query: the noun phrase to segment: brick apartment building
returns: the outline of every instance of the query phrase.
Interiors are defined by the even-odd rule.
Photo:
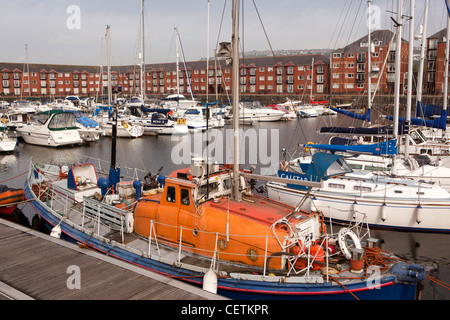
[[[346,46],[332,52],[330,60],[331,72],[331,82],[330,86],[332,94],[355,94],[368,91],[368,45],[368,36],[365,36]],[[371,33],[372,50],[371,57],[371,81],[372,93],[376,88],[379,81],[378,93],[385,94],[390,94],[394,92],[395,70],[395,48],[396,44],[395,39],[391,42],[394,36],[393,32],[386,30],[378,30]],[[407,76],[409,48],[409,43],[402,39],[401,54],[401,74],[400,78],[401,86],[401,93],[407,82],[405,76]],[[382,66],[385,65],[384,72]]]
[[[81,97],[92,96],[107,92],[107,80],[106,67],[103,71],[98,67],[88,66],[53,65],[34,64],[0,63],[0,71],[2,82],[0,88],[0,97],[14,99],[33,97],[41,99],[63,98],[69,95],[77,95]],[[240,59],[240,86],[242,94],[266,94],[309,95],[311,91],[320,94],[329,93],[329,59],[322,54]],[[192,89],[193,95],[200,94],[216,94],[231,93],[231,67],[226,64],[225,60],[211,61],[207,70],[207,61],[186,62],[186,67],[180,63],[179,80],[179,90],[181,94],[190,95],[189,84]],[[175,63],[146,65],[144,76],[146,96],[152,96],[166,95],[177,92],[177,76]],[[120,87],[123,96],[128,97],[138,94],[140,86],[140,70],[134,66],[116,66],[111,68],[112,72],[112,85],[115,89]]]
[[[332,95],[349,95],[353,96],[366,93],[368,88],[368,37],[365,36],[344,47],[333,51],[330,58],[320,54],[267,57],[250,57],[240,59],[240,88],[242,94],[255,95],[277,95],[295,98],[304,97],[316,97]],[[43,101],[74,95],[82,97],[92,97],[107,92],[107,71],[94,66],[79,66],[38,64],[0,63],[0,98],[10,100],[32,97]],[[231,93],[231,68],[223,58],[216,61],[210,60],[208,68],[205,60],[183,63],[179,63],[179,92],[187,96],[191,95],[190,86],[194,96],[207,94],[214,95]],[[395,40],[390,30],[378,30],[371,33],[371,41],[373,45],[371,60],[372,67],[371,84],[373,92],[379,81],[378,94],[392,94],[394,89],[395,71]],[[445,41],[446,28],[428,38],[427,59],[424,83],[424,94],[442,94],[444,80]],[[160,97],[177,92],[176,63],[146,64],[144,80],[146,96]],[[121,94],[125,97],[130,97],[139,93],[140,83],[140,71],[137,66],[113,66],[112,71],[112,87],[121,89]],[[401,90],[406,90],[409,43],[402,39]]]
[[[447,28],[444,29],[427,38],[427,60],[425,65],[425,69],[424,76],[425,74],[424,85],[424,93],[431,94],[442,94],[444,90],[445,54],[446,42]]]

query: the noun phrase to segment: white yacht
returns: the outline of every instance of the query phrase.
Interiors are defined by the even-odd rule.
[[[266,108],[261,105],[260,101],[256,100],[243,100],[240,104],[240,120],[242,121],[249,120],[253,120],[261,122],[265,122],[278,121],[282,119],[285,115],[285,112],[279,110],[275,110],[271,108]]]
[[[7,127],[5,126],[1,126],[0,124],[0,152],[10,152],[14,151],[17,145],[17,140],[15,137],[14,139],[8,136],[7,131]]]
[[[37,114],[35,122],[30,123],[17,129],[24,141],[29,144],[53,147],[81,144],[83,141],[78,132],[74,115],[70,113],[58,110],[49,111]]]

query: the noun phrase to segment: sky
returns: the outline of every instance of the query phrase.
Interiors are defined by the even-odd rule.
[[[135,64],[137,60],[141,0],[0,0],[0,25],[2,32],[0,36],[0,61],[22,63],[26,61],[25,44],[28,48],[28,63],[83,65],[95,65],[106,64],[104,40],[106,26],[111,25],[111,61],[113,65]],[[241,50],[247,51],[260,50],[280,50],[340,48],[367,34],[366,18],[367,0],[244,0],[241,12],[243,19],[241,23]],[[218,42],[231,41],[231,10],[232,0],[209,0],[209,47],[208,42],[208,0],[145,0],[145,63],[164,63],[177,61],[174,28],[178,27],[184,55],[186,61],[195,61],[212,55]],[[446,27],[446,13],[444,0],[430,0],[428,36]],[[373,6],[377,9],[376,24],[380,29],[392,29],[391,12],[397,9],[396,0],[372,0]],[[416,34],[423,19],[423,11],[425,0],[416,0]],[[409,0],[405,4],[404,14],[409,15]],[[403,37],[407,39],[407,26]]]

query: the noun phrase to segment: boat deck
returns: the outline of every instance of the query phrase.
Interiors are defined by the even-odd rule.
[[[61,300],[195,300],[221,300],[226,298],[212,294],[190,285],[129,264],[88,249],[83,249],[71,243],[51,237],[28,228],[0,219],[0,267],[2,271],[0,275],[0,294],[10,299]],[[80,271],[80,289],[69,289],[67,285],[75,274],[69,266],[78,266]]]

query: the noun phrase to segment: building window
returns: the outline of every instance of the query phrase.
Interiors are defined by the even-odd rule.
[[[317,68],[317,69],[316,73],[318,74],[322,74],[324,73],[324,69],[323,65],[319,65]]]

